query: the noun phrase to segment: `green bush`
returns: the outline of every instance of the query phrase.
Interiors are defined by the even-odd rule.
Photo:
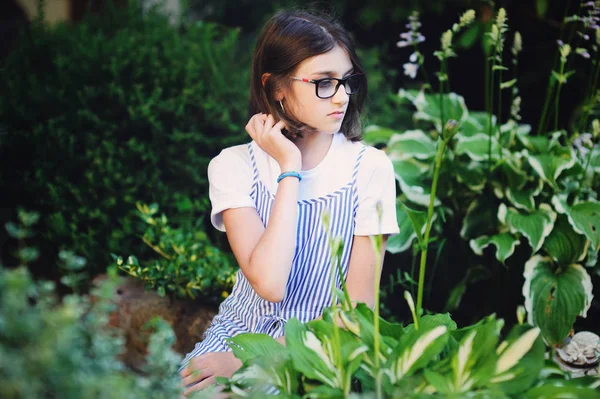
[[[136,201],[159,203],[168,210],[174,210],[181,225],[196,219],[207,193],[206,171],[208,162],[223,147],[245,140],[244,124],[246,116],[248,71],[250,47],[241,45],[237,31],[201,22],[170,25],[167,17],[153,9],[144,13],[134,0],[128,7],[111,9],[104,14],[89,16],[78,24],[49,27],[36,20],[21,38],[19,46],[6,60],[0,73],[0,159],[12,168],[3,168],[4,200],[14,210],[17,205],[40,211],[44,216],[44,248],[68,247],[88,260],[88,269],[95,274],[110,263],[109,252],[150,252],[136,237]],[[54,267],[51,260],[55,253],[44,256],[47,269]]]
[[[131,275],[144,281],[147,286],[157,291],[160,296],[170,294],[180,297],[187,297],[194,298],[197,294],[216,303],[227,296],[234,282],[235,273],[237,266],[233,257],[230,253],[223,252],[211,244],[206,234],[197,223],[193,230],[171,227],[166,214],[158,214],[158,208],[157,204],[147,205],[137,203],[139,216],[145,223],[147,228],[141,240],[161,256],[157,259],[142,261],[141,266],[136,256],[129,256],[125,262],[121,256],[114,256],[117,267]]]
[[[59,300],[55,292],[54,283],[47,281],[34,282],[24,265],[39,255],[34,248],[23,245],[18,255],[23,262],[21,267],[9,270],[0,265],[0,397],[8,399],[19,398],[94,398],[107,397],[130,398],[177,398],[183,393],[177,368],[182,357],[171,349],[176,337],[167,323],[157,320],[152,323],[153,331],[149,342],[147,363],[144,367],[143,374],[138,374],[126,368],[118,357],[124,350],[125,341],[120,330],[108,327],[109,315],[114,306],[110,301],[116,285],[114,270],[109,279],[94,292],[94,301],[89,297],[77,295],[68,295]],[[20,225],[13,224],[8,230],[17,239],[32,235],[31,226],[36,223],[39,215],[20,211]],[[81,263],[79,259],[67,259],[72,255],[64,254],[66,264]]]

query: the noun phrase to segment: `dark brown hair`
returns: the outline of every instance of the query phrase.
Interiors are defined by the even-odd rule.
[[[260,112],[273,115],[276,120],[283,120],[288,127],[288,131],[283,133],[290,137],[302,136],[302,132],[309,132],[312,128],[292,118],[282,111],[274,96],[277,89],[289,88],[292,81],[290,77],[300,63],[308,58],[325,53],[338,45],[347,51],[354,69],[354,73],[364,74],[364,86],[355,94],[350,97],[345,117],[342,123],[341,130],[348,140],[357,141],[362,140],[362,131],[360,121],[360,113],[367,94],[367,78],[348,33],[336,22],[329,17],[303,11],[280,11],[268,20],[259,35],[254,54],[251,72],[251,88],[249,106],[250,116]],[[265,72],[270,74],[263,87],[262,77]]]

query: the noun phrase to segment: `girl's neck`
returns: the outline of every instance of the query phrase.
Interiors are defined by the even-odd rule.
[[[333,138],[333,134],[320,133],[316,132],[306,134],[301,138],[295,141],[295,143],[301,152],[302,158],[302,170],[311,170],[320,164],[327,154],[332,143]]]

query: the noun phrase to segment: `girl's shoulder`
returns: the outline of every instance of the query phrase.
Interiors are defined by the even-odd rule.
[[[251,175],[253,163],[252,158],[248,149],[248,144],[242,144],[229,147],[222,150],[218,155],[211,159],[208,166],[208,172],[209,176],[216,174],[221,174],[232,173],[243,174],[245,170]]]
[[[391,161],[385,152],[372,146],[368,145],[361,141],[355,141],[345,140],[344,144],[341,148],[344,157],[352,158],[357,160],[360,155],[360,170],[379,170],[393,167]]]

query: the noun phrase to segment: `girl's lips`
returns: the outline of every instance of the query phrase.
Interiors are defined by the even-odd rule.
[[[344,117],[344,113],[342,112],[332,112],[334,113],[330,113],[328,116],[332,117],[336,119],[342,119]]]

